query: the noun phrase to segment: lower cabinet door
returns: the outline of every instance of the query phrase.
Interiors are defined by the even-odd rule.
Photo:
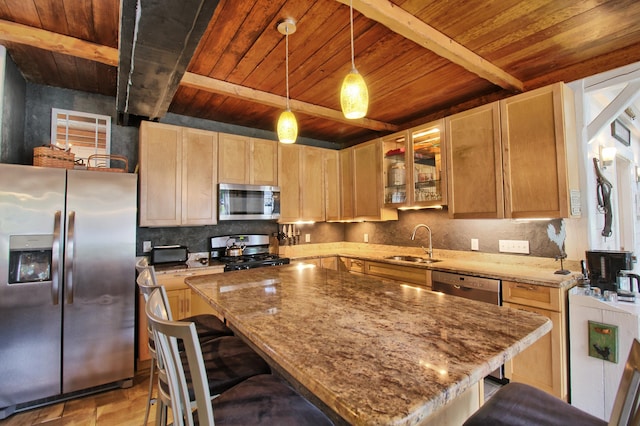
[[[505,375],[510,381],[526,383],[564,400],[567,401],[567,376],[566,357],[563,353],[564,349],[563,340],[566,335],[564,331],[564,323],[559,312],[552,311],[510,303],[504,303],[505,306],[537,313],[550,318],[553,324],[552,330],[526,349],[505,364]]]

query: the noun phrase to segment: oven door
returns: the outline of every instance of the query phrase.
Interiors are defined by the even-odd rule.
[[[220,183],[218,192],[219,200],[219,220],[271,220],[280,218],[280,191],[279,187],[269,186],[229,184],[224,184]]]

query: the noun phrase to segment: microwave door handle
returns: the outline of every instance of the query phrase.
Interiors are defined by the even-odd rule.
[[[61,211],[56,211],[54,215],[53,240],[52,245],[51,274],[51,293],[53,305],[59,305],[59,300],[60,270],[59,268],[60,262],[60,248],[61,226]]]
[[[73,304],[73,274],[75,254],[75,210],[69,213],[66,251],[65,274],[65,286],[66,304]]]

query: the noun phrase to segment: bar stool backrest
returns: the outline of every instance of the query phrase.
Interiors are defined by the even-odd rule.
[[[609,426],[640,425],[640,411],[639,407],[640,401],[640,342],[636,339],[634,339],[621,379],[609,422]]]
[[[152,292],[146,304],[146,314],[154,335],[157,351],[159,369],[164,371],[169,387],[174,424],[180,426],[184,425],[189,426],[195,425],[192,412],[187,383],[181,358],[178,348],[178,339],[182,340],[191,374],[193,388],[195,392],[199,424],[205,426],[214,426],[213,409],[210,402],[211,398],[207,382],[202,354],[194,323],[188,322],[171,321],[165,304],[166,294],[163,298],[164,288],[160,287]]]

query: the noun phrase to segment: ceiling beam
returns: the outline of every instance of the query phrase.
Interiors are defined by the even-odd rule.
[[[118,49],[105,46],[40,29],[6,21],[0,20],[0,40],[36,47],[53,52],[86,59],[117,67],[120,62]],[[185,86],[209,92],[222,94],[228,96],[279,108],[286,104],[286,98],[273,94],[229,83],[193,73],[185,72],[179,84]],[[375,120],[365,118],[352,120],[345,118],[341,111],[290,99],[290,105],[293,110],[309,115],[368,129],[387,132],[395,132],[401,130],[399,126]],[[119,85],[123,81],[119,71]],[[130,115],[144,115],[131,112]],[[120,113],[125,111],[117,109]]]
[[[277,108],[283,108],[286,103],[285,97],[235,84],[188,72],[186,72],[182,78],[181,85],[187,87],[220,94],[261,104]],[[352,120],[345,118],[342,112],[328,108],[292,99],[288,101],[293,112],[298,112],[309,115],[345,123],[355,126],[380,131],[387,131],[394,132],[400,130],[399,126],[383,122],[365,118]]]
[[[458,65],[488,81],[507,90],[519,92],[525,91],[523,82],[496,66],[419,19],[388,0],[353,0],[353,8],[368,18],[381,24],[398,34],[410,40],[440,56]],[[348,6],[350,5],[350,0],[336,0]]]
[[[0,41],[10,42],[34,47],[53,52],[81,58],[113,66],[117,66],[119,61],[117,49],[41,29],[20,24],[3,20],[0,20]]]
[[[613,121],[630,105],[637,99],[640,97],[640,81],[632,81],[626,85],[624,89],[601,111],[599,115],[590,122],[587,127],[587,141],[591,141],[599,132]]]
[[[218,5],[218,0],[122,0],[121,7],[120,44],[120,65],[118,69],[118,86],[116,103],[118,112],[152,118],[162,117],[166,114],[188,65]]]

